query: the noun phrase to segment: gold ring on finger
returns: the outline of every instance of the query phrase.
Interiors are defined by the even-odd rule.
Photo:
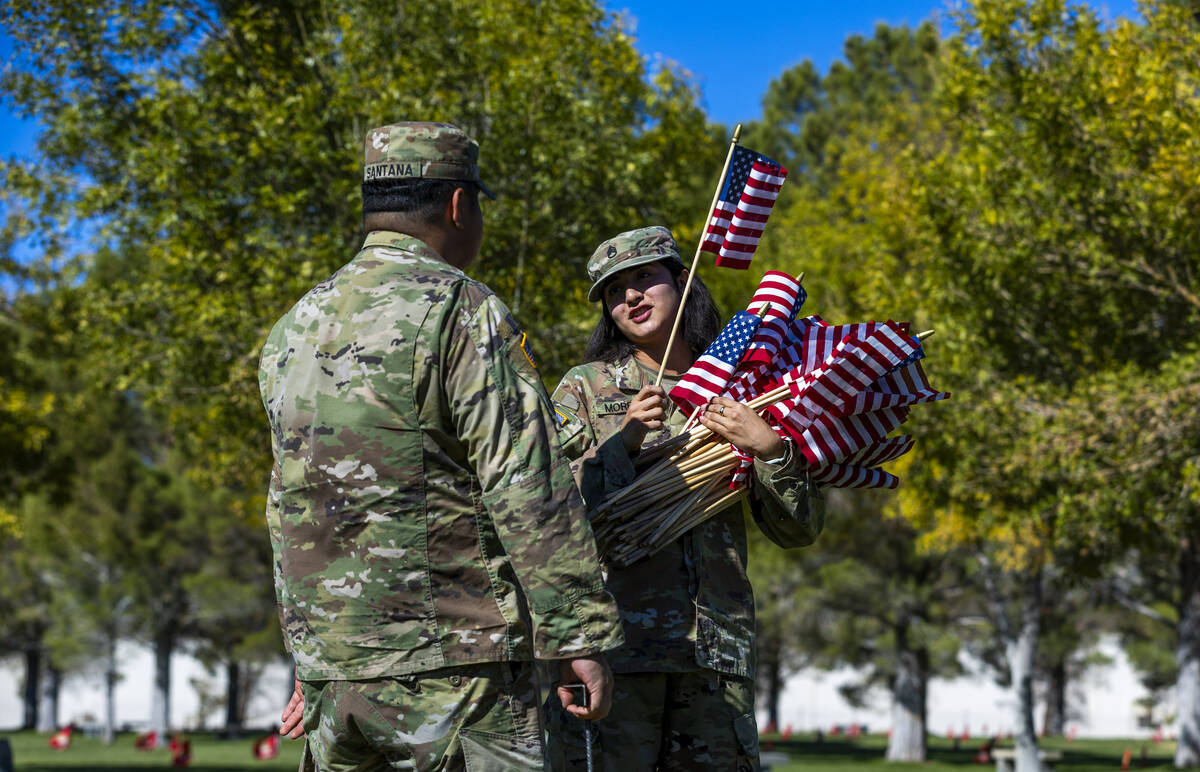
[[[718,413],[722,416],[726,415],[725,414],[725,410],[723,405],[719,407]]]

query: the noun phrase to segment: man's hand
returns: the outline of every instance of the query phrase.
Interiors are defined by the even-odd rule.
[[[716,397],[701,408],[700,423],[733,444],[741,450],[757,459],[772,460],[785,455],[783,441],[755,411],[745,404],[725,397]]]
[[[643,387],[631,401],[620,430],[625,448],[631,454],[639,449],[647,433],[662,428],[666,413],[666,392],[661,386],[648,385]]]
[[[573,715],[581,719],[594,721],[605,718],[611,710],[613,679],[607,662],[602,654],[572,659],[562,660],[560,666],[560,685],[557,689],[557,695],[564,708]],[[573,692],[564,685],[581,683],[587,687],[590,708],[574,704]]]
[[[294,739],[304,735],[304,730],[302,723],[303,713],[305,704],[300,682],[298,678],[294,681],[294,690],[289,701],[281,715],[281,726],[279,733]]]

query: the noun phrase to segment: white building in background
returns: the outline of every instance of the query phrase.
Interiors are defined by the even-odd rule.
[[[1145,694],[1118,645],[1106,640],[1100,651],[1112,659],[1112,665],[1093,667],[1080,684],[1071,685],[1067,704],[1073,717],[1067,725],[1082,737],[1151,737],[1152,731],[1138,726],[1136,701]],[[828,672],[807,671],[788,680],[780,705],[781,730],[807,731],[857,723],[874,732],[886,731],[890,724],[888,697],[881,690],[872,709],[852,709],[838,693],[837,686],[854,678],[852,670]],[[972,736],[1011,731],[1013,706],[1010,695],[984,676],[949,681],[934,679],[929,688],[929,733],[937,735],[968,730]],[[171,725],[182,729],[221,728],[224,718],[223,708],[214,708],[203,717],[199,716],[200,698],[191,681],[198,678],[208,692],[224,695],[224,672],[208,673],[195,659],[179,653],[172,660]],[[149,721],[153,662],[149,649],[129,642],[119,647],[118,654],[124,677],[117,688],[117,726],[142,727]],[[103,691],[100,673],[68,675],[60,697],[60,723],[75,722],[82,725],[99,723],[103,716]],[[252,696],[247,712],[247,727],[260,728],[275,725],[292,687],[290,670],[282,663],[267,668]],[[23,712],[20,696],[21,661],[12,658],[0,665],[0,730],[19,727]],[[766,717],[760,713],[759,724],[765,727]]]
[[[224,696],[227,677],[222,669],[210,673],[193,657],[178,652],[172,659],[170,719],[172,727],[182,729],[221,729],[225,723],[223,701],[202,717],[199,713],[201,698],[192,681],[197,680],[208,693]],[[118,646],[118,658],[122,677],[116,688],[116,726],[140,729],[149,724],[154,661],[151,649],[127,641]],[[103,722],[104,714],[103,674],[98,671],[67,674],[60,692],[59,723],[64,724],[95,725]],[[280,664],[268,666],[250,698],[246,713],[246,728],[266,728],[278,723],[280,714],[292,689],[292,672],[281,660]],[[24,669],[20,659],[11,658],[0,663],[0,730],[20,727],[23,716],[20,687]]]
[[[1154,730],[1138,727],[1139,710],[1136,701],[1147,695],[1116,641],[1107,638],[1098,649],[1113,662],[1106,666],[1093,666],[1084,676],[1081,683],[1068,684],[1068,732],[1073,731],[1080,737],[1103,737],[1150,738]],[[780,707],[781,732],[790,724],[795,731],[809,731],[819,728],[827,732],[835,725],[860,724],[875,732],[887,731],[890,724],[890,702],[881,690],[871,710],[851,708],[840,696],[837,686],[855,679],[852,670],[830,672],[806,671],[790,679],[785,688]],[[1014,697],[985,675],[954,680],[933,679],[927,697],[929,734],[942,736],[967,730],[974,737],[1013,731]],[[1035,717],[1035,725],[1041,730],[1042,717],[1040,704]],[[765,714],[759,713],[760,726],[765,725]],[[981,668],[973,667],[968,671],[978,673]],[[1164,712],[1174,715],[1173,707]]]

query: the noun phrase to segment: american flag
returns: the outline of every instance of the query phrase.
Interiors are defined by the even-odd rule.
[[[820,415],[802,424],[794,424],[787,415],[782,424],[797,442],[798,448],[805,457],[811,467],[820,467],[832,463],[838,463],[877,442],[884,440],[888,434],[906,420],[909,408],[901,407],[842,417],[825,414]]]
[[[747,310],[753,313],[765,305],[767,310],[762,323],[748,348],[742,369],[761,363],[769,363],[774,359],[788,338],[789,326],[807,297],[802,285],[789,274],[779,271],[768,271],[764,275],[748,306]]]
[[[902,335],[907,335],[909,324],[891,321],[883,322],[874,321],[858,323],[831,325],[825,323],[818,317],[807,317],[819,323],[805,326],[803,330],[803,364],[806,372],[817,369],[826,361],[840,342],[848,336],[864,339],[883,325],[893,325]]]
[[[897,370],[924,358],[925,355],[919,339],[914,337],[913,339],[916,349],[911,355],[892,369]]]
[[[812,472],[810,478],[813,482],[839,488],[875,488],[894,489],[898,487],[899,481],[897,477],[880,469],[861,466],[840,464],[830,464]]]
[[[760,317],[741,310],[735,314],[718,336],[682,377],[679,382],[670,392],[670,396],[689,417],[697,408],[725,391],[750,341],[760,325]]]
[[[772,160],[745,147],[736,146],[700,249],[717,254],[716,265],[742,269],[748,268],[780,189],[788,172]]]
[[[806,375],[804,383],[793,383],[793,393],[808,413],[814,415],[822,411],[840,415],[850,413],[848,407],[858,394],[871,387],[873,383],[910,355],[915,348],[912,340],[903,335],[893,322],[877,326],[861,339],[850,334],[839,342],[822,366]]]
[[[892,369],[912,355],[918,344],[904,333],[902,324],[889,322],[826,326],[813,323],[805,326],[805,341],[799,363],[783,376],[792,387],[792,397],[766,408],[775,423],[793,437],[810,464],[815,467],[838,463],[880,441],[907,417],[908,405],[920,401],[934,401],[923,393],[915,399],[891,400],[886,397],[891,394],[912,394],[927,386],[917,362],[897,370]],[[814,358],[829,351],[820,366],[812,367]]]
[[[949,398],[950,393],[937,391],[930,386],[919,361],[913,361],[887,373],[866,391],[855,395],[853,402],[845,408],[851,413],[858,413],[886,408],[928,403],[943,400]]]
[[[874,467],[891,461],[907,453],[914,447],[915,441],[911,435],[898,435],[872,444],[845,459],[848,464],[866,467]]]

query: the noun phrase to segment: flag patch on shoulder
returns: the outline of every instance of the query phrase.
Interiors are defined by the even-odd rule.
[[[535,369],[537,368],[537,364],[533,356],[530,344],[529,343],[527,333],[523,332],[521,333],[520,348],[531,366]]]

